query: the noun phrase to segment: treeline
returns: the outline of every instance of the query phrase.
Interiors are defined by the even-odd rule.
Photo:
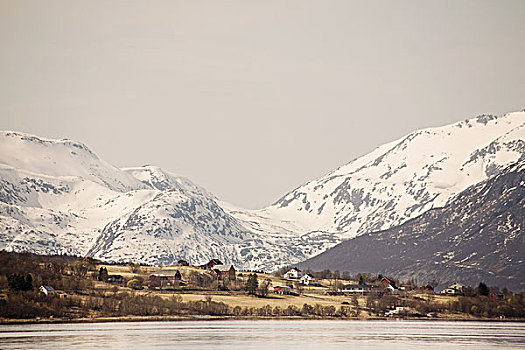
[[[183,302],[181,295],[174,295],[168,298],[152,295],[140,295],[124,292],[113,295],[90,298],[86,305],[90,309],[98,312],[100,316],[125,316],[129,315],[142,316],[185,316],[200,315],[223,316],[266,316],[270,317],[289,316],[318,316],[349,317],[357,315],[347,306],[342,306],[337,309],[333,306],[323,306],[318,304],[314,305],[305,304],[301,307],[290,305],[284,308],[277,306],[274,307],[267,305],[261,307],[237,306],[233,307],[225,303],[214,301],[210,295],[203,300]]]
[[[475,297],[468,297],[462,296],[456,301],[448,304],[448,309],[453,312],[466,313],[475,316],[489,318],[505,316],[506,317],[525,318],[525,293],[513,294],[511,293],[503,298],[493,298],[485,296]]]
[[[180,294],[165,298],[155,295],[145,295],[134,292],[99,292],[83,296],[71,296],[65,299],[47,298],[35,291],[29,291],[9,294],[7,298],[0,300],[0,317],[15,318],[59,317],[64,318],[142,316],[191,316],[200,315],[250,317],[330,317],[347,318],[358,317],[364,309],[372,315],[383,316],[388,311],[400,306],[408,308],[411,313],[403,313],[398,316],[423,316],[432,312],[467,314],[477,317],[490,318],[525,318],[525,297],[523,293],[510,295],[503,299],[495,299],[483,296],[473,297],[460,297],[455,301],[447,303],[436,302],[430,293],[426,298],[401,296],[385,294],[381,295],[372,294],[366,297],[366,304],[361,306],[354,295],[350,302],[340,306],[313,304],[305,304],[301,306],[289,305],[285,307],[265,305],[260,307],[246,306],[231,306],[222,302],[213,301],[211,295],[204,300],[184,302]]]
[[[142,295],[125,292],[95,295],[82,297],[74,296],[65,299],[51,298],[46,298],[34,292],[21,292],[21,293],[9,295],[7,299],[0,300],[0,317],[26,319],[50,317],[70,318],[95,317],[155,316],[194,316],[198,315],[252,317],[250,316],[269,317],[300,316],[307,317],[354,317],[358,314],[348,306],[342,306],[337,309],[333,306],[313,305],[305,304],[301,307],[291,305],[284,307],[266,305],[261,307],[245,307],[237,306],[233,307],[221,302],[213,301],[210,296],[204,300],[183,302],[181,296],[177,295],[168,298],[152,295]]]
[[[423,316],[429,313],[440,312],[438,313],[465,314],[483,318],[525,318],[525,292],[514,294],[509,292],[502,297],[494,297],[482,295],[468,296],[458,296],[456,300],[444,303],[436,301],[435,295],[428,293],[425,298],[414,296],[405,296],[386,294],[371,294],[366,297],[366,309],[378,316],[384,315],[388,311],[400,307],[405,307],[409,309],[413,315],[419,315]]]
[[[0,317],[5,318],[24,319],[55,317],[68,318],[86,317],[89,313],[82,309],[83,305],[81,297],[76,296],[72,296],[63,299],[59,298],[49,298],[45,296],[37,291],[23,291],[15,293],[10,293],[4,298],[0,298]]]

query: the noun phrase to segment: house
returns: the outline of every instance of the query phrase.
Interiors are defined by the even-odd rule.
[[[177,265],[180,266],[189,266],[189,264],[186,260],[182,259],[178,261]]]
[[[383,288],[385,288],[389,285],[395,288],[395,282],[392,281],[385,277],[383,278],[382,278],[380,282],[380,286]]]
[[[274,293],[277,294],[286,295],[291,294],[291,288],[288,286],[278,286],[274,287]]]
[[[227,277],[231,280],[234,280],[236,277],[236,271],[233,265],[227,265],[222,264],[218,265],[215,265],[211,270],[217,277],[217,279],[222,279],[226,277]]]
[[[440,292],[443,294],[454,295],[458,295],[462,294],[464,286],[459,283],[455,282],[447,288]]]
[[[297,268],[294,267],[286,272],[283,276],[286,279],[299,279],[301,276],[301,270]]]
[[[351,294],[367,294],[374,290],[378,288],[378,287],[370,285],[362,284],[346,284],[348,285],[344,285],[341,291],[341,292]]]
[[[158,270],[153,273],[150,277],[149,283],[149,287],[157,288],[161,288],[172,287],[179,285],[182,276],[179,270],[165,269],[167,270]]]
[[[389,284],[388,286],[387,284],[385,288],[384,286],[384,290],[390,293],[391,294],[398,294],[398,288],[396,288],[393,286]]]
[[[121,275],[108,275],[107,278],[107,282],[110,283],[116,283],[123,284],[125,281],[124,277]]]
[[[491,292],[489,295],[490,298],[493,299],[502,299],[504,298],[504,294],[498,291],[494,291],[496,292]]]
[[[380,286],[385,290],[391,293],[392,294],[398,294],[398,288],[395,283],[395,282],[390,280],[386,278],[382,278],[380,282]]]
[[[210,269],[211,269],[216,265],[221,265],[223,264],[220,260],[216,259],[211,259],[207,264],[201,265],[201,268]]]
[[[41,285],[39,289],[40,292],[47,296],[54,296],[56,293],[54,288],[50,286],[46,285]]]
[[[304,285],[317,285],[317,283],[314,277],[309,274],[304,274],[300,279],[300,283]]]

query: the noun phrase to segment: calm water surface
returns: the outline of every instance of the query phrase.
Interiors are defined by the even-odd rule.
[[[387,349],[391,350],[404,349],[525,349],[525,323],[390,321],[316,321],[309,320],[289,321],[262,320],[258,321],[208,321],[186,322],[150,322],[69,324],[0,325],[0,349],[154,349],[278,349]]]

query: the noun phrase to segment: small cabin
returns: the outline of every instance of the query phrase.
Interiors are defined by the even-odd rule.
[[[275,286],[274,289],[274,293],[277,294],[286,295],[291,294],[291,288],[288,286]]]
[[[41,287],[40,285],[39,291],[45,295],[46,296],[54,296],[56,293],[55,289],[52,287],[48,285],[42,285]]]

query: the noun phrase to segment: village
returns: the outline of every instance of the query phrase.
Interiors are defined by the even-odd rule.
[[[100,267],[98,274],[93,273],[93,278],[97,280],[97,289],[101,290],[130,289],[141,295],[155,295],[167,298],[177,295],[184,301],[212,300],[227,304],[234,308],[267,306],[284,309],[290,306],[300,308],[310,304],[325,308],[329,314],[342,306],[348,315],[370,317],[418,317],[437,318],[439,313],[433,310],[423,313],[419,312],[416,307],[410,307],[410,299],[420,302],[427,300],[449,302],[456,296],[464,295],[463,290],[465,286],[455,283],[445,288],[439,293],[435,293],[433,285],[427,284],[419,287],[412,284],[400,285],[394,280],[380,275],[373,277],[368,274],[360,274],[354,278],[327,271],[320,273],[311,271],[305,272],[293,266],[270,274],[260,272],[238,271],[230,264],[224,264],[218,259],[211,259],[207,264],[192,266],[185,260],[181,259],[176,265],[161,267],[138,266],[134,264],[120,265],[107,265]],[[41,286],[40,290],[47,295],[55,295],[60,298],[66,297],[65,293],[55,290],[50,286]],[[389,305],[376,305],[384,296],[391,296]],[[488,294],[492,298],[503,298],[503,294],[499,291]],[[440,317],[451,317],[444,314]]]
[[[290,267],[271,273],[239,271],[232,264],[224,264],[218,259],[211,259],[205,264],[191,265],[187,260],[179,260],[177,264],[163,267],[143,266],[136,264],[108,264],[90,259],[71,257],[49,257],[30,254],[17,254],[17,265],[8,252],[1,257],[5,263],[0,269],[0,303],[3,307],[0,316],[5,321],[11,318],[68,319],[80,319],[91,320],[106,317],[248,317],[354,318],[359,319],[405,318],[445,319],[510,318],[523,317],[523,293],[518,294],[482,285],[475,288],[455,283],[436,292],[431,284],[419,285],[413,281],[400,282],[390,276],[361,273],[352,276],[348,272],[328,271],[317,272]]]

